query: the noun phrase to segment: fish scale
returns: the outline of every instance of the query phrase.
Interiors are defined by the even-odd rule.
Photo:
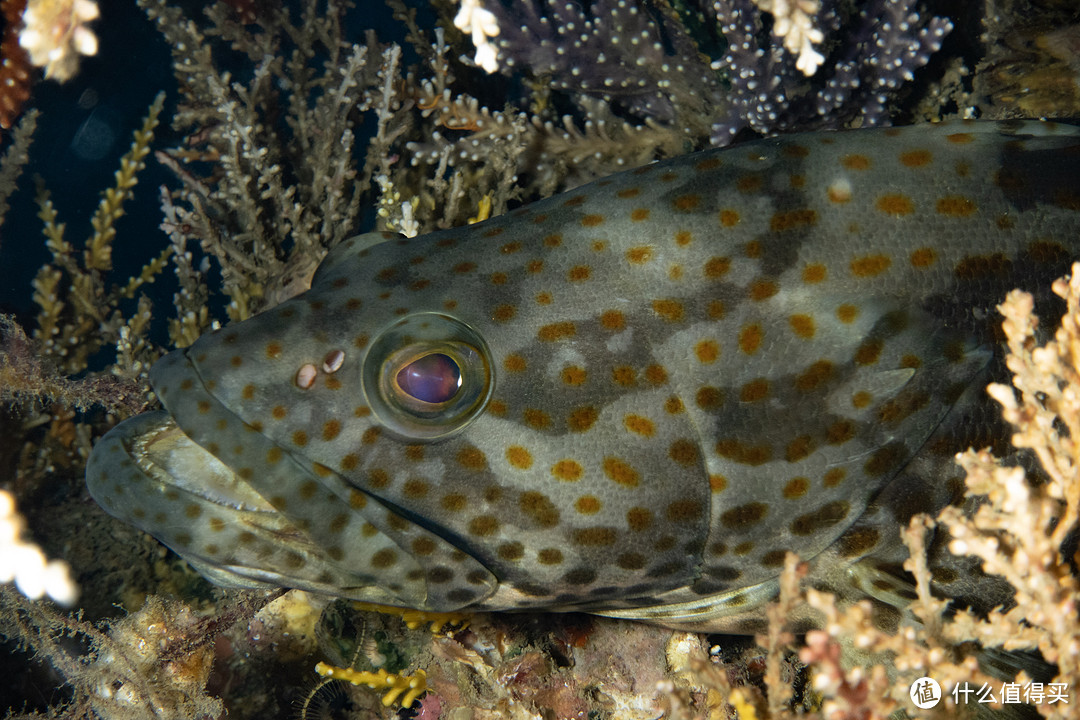
[[[280,586],[424,610],[579,610],[710,629],[747,630],[774,592],[786,552],[814,561],[810,581],[853,599],[867,594],[889,602],[906,592],[897,528],[915,511],[937,509],[960,496],[951,455],[989,427],[981,389],[1001,366],[992,308],[1012,286],[1045,292],[1075,253],[1080,223],[1078,130],[1050,123],[966,123],[788,136],[695,154],[622,173],[476,225],[410,238],[375,233],[347,240],[329,252],[307,292],[255,317],[211,333],[154,365],[150,378],[165,410],[123,422],[96,445],[86,472],[91,493],[106,510],[152,533],[219,585]],[[964,562],[938,555],[937,589],[968,597],[980,580],[956,571]]]

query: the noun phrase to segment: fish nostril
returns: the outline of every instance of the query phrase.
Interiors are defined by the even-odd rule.
[[[337,349],[331,351],[325,356],[322,368],[324,372],[331,374],[340,369],[344,362],[345,354],[342,350]]]
[[[312,387],[315,381],[317,373],[317,369],[313,364],[307,363],[299,368],[295,377],[295,384],[301,389],[308,389]]]

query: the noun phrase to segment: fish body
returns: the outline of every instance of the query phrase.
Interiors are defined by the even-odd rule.
[[[156,363],[150,377],[164,408],[116,426],[95,448],[86,473],[90,490],[105,509],[155,535],[216,583],[242,587],[283,586],[421,610],[575,610],[735,631],[774,593],[786,551],[814,561],[813,580],[847,595],[886,593],[881,579],[902,560],[897,528],[914,512],[939,508],[963,494],[951,457],[986,428],[978,397],[1000,363],[993,308],[1014,285],[1042,291],[1067,268],[1080,239],[1080,137],[1075,128],[1041,123],[962,123],[788,136],[690,155],[625,172],[478,224],[413,238],[373,234],[347,240],[329,253],[305,293],[248,320],[215,331]]]

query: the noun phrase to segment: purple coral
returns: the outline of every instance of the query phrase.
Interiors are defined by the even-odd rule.
[[[727,145],[743,127],[765,135],[786,131],[888,123],[890,103],[903,83],[937,51],[953,24],[947,19],[917,12],[915,0],[869,0],[856,12],[837,0],[821,0],[820,10],[771,0],[691,0],[680,17],[667,3],[648,0],[482,0],[483,9],[497,21],[499,65],[507,75],[524,70],[539,78],[545,78],[553,89],[567,93],[590,120],[592,111],[585,98],[599,98],[639,122],[656,123],[684,132],[700,142],[707,133],[714,145]],[[721,35],[727,44],[722,59],[712,63],[700,52]],[[783,16],[776,17],[762,9],[769,8]]]
[[[702,102],[721,98],[719,79],[677,17],[666,5],[622,0],[594,0],[585,4],[568,0],[511,0],[506,3],[495,0],[486,0],[483,7],[497,17],[500,32],[496,39],[503,70],[509,74],[524,68],[538,76],[548,76],[553,89],[600,98],[639,118],[671,123],[677,115],[677,104],[701,106]]]
[[[885,124],[889,119],[887,104],[901,85],[937,51],[953,24],[946,18],[918,14],[914,0],[875,0],[866,4],[850,22],[845,22],[834,3],[825,2],[816,19],[826,36],[825,45],[832,49],[824,65],[809,79],[796,68],[797,58],[779,42],[762,45],[761,13],[751,0],[714,0],[711,11],[728,42],[728,51],[718,67],[728,69],[731,111],[713,123],[712,143],[725,146],[744,126],[766,135],[797,127],[802,130],[845,127],[859,120],[862,126]]]

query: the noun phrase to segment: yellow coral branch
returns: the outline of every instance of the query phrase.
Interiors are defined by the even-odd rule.
[[[736,688],[730,694],[728,701],[735,709],[737,717],[741,720],[757,720],[757,714],[756,709],[752,702],[747,698],[742,688]]]
[[[473,224],[487,220],[491,214],[493,193],[489,192],[482,197],[478,203],[477,216],[468,218],[468,223]]]
[[[137,183],[137,173],[145,167],[143,160],[148,153],[164,100],[164,93],[159,93],[152,104],[141,128],[135,132],[131,147],[121,160],[121,168],[115,172],[116,185],[106,190],[91,221],[94,232],[85,251],[85,264],[88,269],[107,271],[111,269],[111,246],[115,233],[114,223],[124,214],[123,203],[132,196],[132,189]]]
[[[0,161],[0,225],[1,227],[9,207],[9,198],[16,189],[18,179],[29,159],[29,149],[37,123],[38,110],[32,109],[25,113],[10,136],[11,140]]]
[[[157,275],[163,271],[174,251],[174,247],[170,245],[165,248],[159,255],[144,266],[138,275],[130,278],[128,282],[120,292],[121,296],[128,299],[133,298],[136,290],[143,285],[154,281]]]
[[[62,271],[56,267],[46,265],[41,268],[32,283],[34,291],[33,300],[40,309],[37,319],[38,337],[43,340],[51,339],[60,334],[61,317],[65,304],[60,298],[59,284],[63,276]]]
[[[111,256],[116,220],[123,215],[123,203],[130,197],[137,182],[136,174],[142,169],[164,101],[163,92],[155,98],[141,127],[134,134],[133,142],[115,175],[115,185],[104,192],[92,220],[93,233],[85,243],[81,258],[75,254],[73,246],[65,240],[65,224],[58,222],[58,214],[43,183],[39,182],[37,194],[38,213],[52,261],[40,269],[34,283],[34,299],[40,308],[35,336],[42,344],[43,352],[58,362],[58,369],[63,373],[76,373],[85,370],[87,359],[103,345],[115,342],[124,319],[119,312],[119,301],[132,298],[140,286],[152,281],[164,268],[175,249],[172,245],[144,266],[140,272],[123,285],[106,286],[105,276],[112,267]]]
[[[39,207],[38,216],[42,223],[47,246],[55,260],[60,260],[70,254],[72,246],[64,240],[64,235],[66,224],[57,222],[58,214],[50,198],[50,194],[38,177],[38,185],[35,199]]]
[[[396,675],[381,669],[377,672],[362,671],[334,666],[321,662],[316,665],[315,671],[323,677],[344,680],[356,685],[365,685],[372,689],[389,688],[382,698],[382,705],[390,706],[404,693],[401,702],[402,707],[409,708],[416,699],[427,690],[425,670],[417,670],[415,675]]]
[[[430,631],[437,634],[446,626],[450,624],[457,625],[459,630],[469,625],[468,615],[451,612],[431,612],[371,603],[354,602],[353,604],[356,609],[401,617],[406,626],[411,630],[415,630],[425,623],[430,623]]]

